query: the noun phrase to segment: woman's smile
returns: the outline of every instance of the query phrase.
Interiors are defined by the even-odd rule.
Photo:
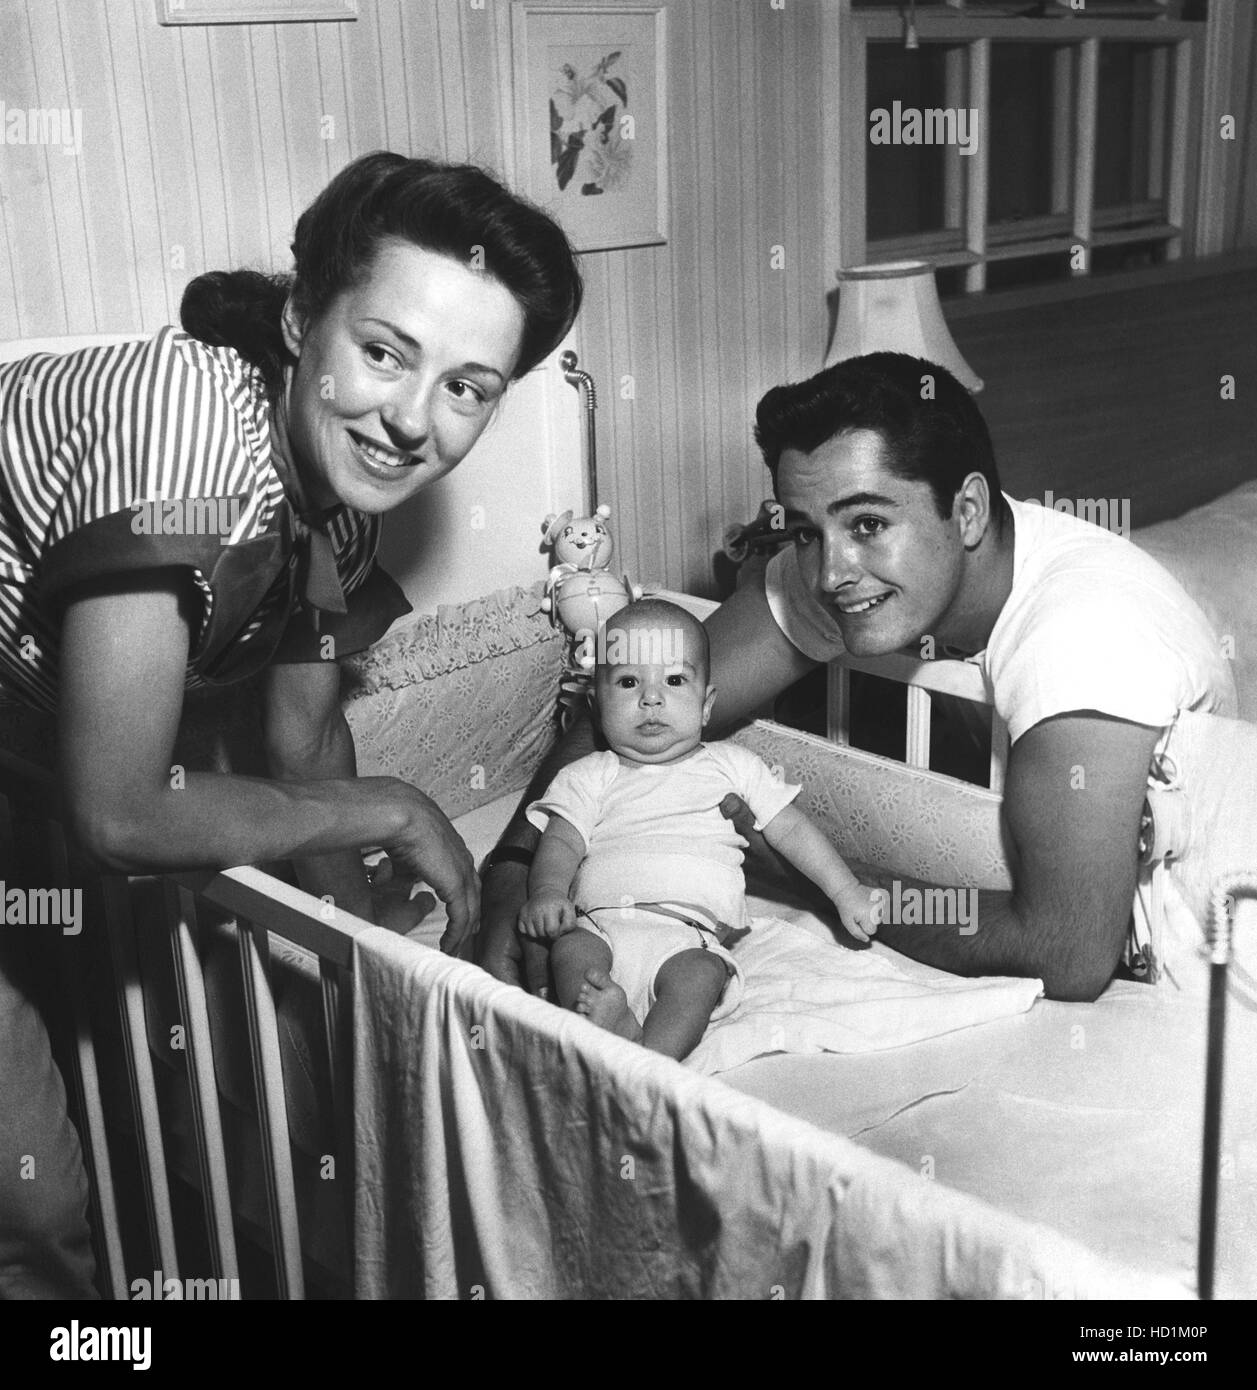
[[[513,295],[498,281],[455,260],[400,241],[388,241],[376,256],[369,278],[341,294],[316,320],[302,325],[291,303],[285,317],[286,338],[298,361],[290,380],[286,414],[287,442],[308,494],[317,506],[344,505],[369,515],[388,510],[450,472],[468,453],[492,418],[517,362],[524,325],[523,312]]]
[[[355,431],[349,429],[350,438],[357,447],[367,464],[394,470],[419,465],[422,461],[420,457],[411,453],[403,453],[374,441]]]

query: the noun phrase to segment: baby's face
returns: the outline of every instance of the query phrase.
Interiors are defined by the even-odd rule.
[[[705,672],[689,651],[686,643],[674,661],[606,660],[599,665],[595,682],[596,704],[603,734],[612,750],[632,762],[658,764],[678,761],[699,746],[716,692],[708,686]],[[628,658],[650,656],[647,643],[628,640],[620,644]],[[630,640],[636,634],[613,628],[607,634],[606,656],[616,656],[616,634]]]

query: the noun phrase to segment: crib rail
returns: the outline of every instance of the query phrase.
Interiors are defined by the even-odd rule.
[[[846,655],[830,663],[827,669],[827,735],[832,741],[845,746],[850,744],[850,672],[856,670],[907,686],[906,765],[923,769],[929,769],[932,699],[935,694],[953,697],[989,708],[992,725],[988,787],[997,793],[1003,790],[1009,745],[1007,727],[993,707],[991,695],[980,669],[971,663],[947,659],[927,660],[896,654],[872,658],[859,658]],[[676,603],[704,619],[720,606],[715,602],[672,591],[657,590],[654,595]]]
[[[174,874],[162,878],[161,924],[172,954],[211,1275],[217,1280],[239,1280],[240,1269],[215,1055],[202,962],[200,913],[211,908],[225,915],[238,944],[276,1290],[282,1299],[304,1297],[305,1275],[270,957],[270,937],[279,936],[318,958],[326,1062],[332,1086],[336,1171],[351,1192],[351,974],[354,937],[369,925],[253,868]],[[143,1212],[153,1262],[135,1272],[179,1279],[181,1266],[140,961],[135,880],[113,877],[99,880],[100,902],[113,972],[135,1144],[138,1148]],[[91,1181],[92,1221],[103,1281],[115,1299],[127,1299],[130,1285],[100,1077],[85,950],[62,938],[59,965],[70,1005],[71,1071],[67,1083],[75,1104]],[[6,866],[18,864],[20,830],[42,844],[41,873],[52,887],[69,887],[85,880],[71,874],[53,777],[46,771],[0,750],[0,856]],[[352,1202],[345,1201],[347,1250],[352,1263]],[[80,941],[98,924],[87,919]]]

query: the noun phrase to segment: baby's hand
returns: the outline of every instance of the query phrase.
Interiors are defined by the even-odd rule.
[[[523,935],[536,939],[553,939],[575,928],[577,924],[575,906],[566,896],[553,890],[544,889],[529,896],[519,914],[519,929]]]
[[[851,935],[863,942],[868,942],[881,922],[884,899],[884,893],[858,883],[850,889],[835,895],[834,901],[844,926]]]

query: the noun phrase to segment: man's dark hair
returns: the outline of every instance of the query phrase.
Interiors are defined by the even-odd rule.
[[[781,453],[791,448],[808,454],[834,437],[852,430],[874,430],[884,442],[887,466],[897,477],[929,483],[940,517],[951,517],[956,494],[967,475],[981,472],[990,489],[992,516],[997,532],[1002,532],[1009,512],[1001,491],[989,430],[972,396],[943,366],[901,353],[880,352],[841,361],[803,382],[774,387],[758,402],[755,435],[773,479],[775,492]]]

